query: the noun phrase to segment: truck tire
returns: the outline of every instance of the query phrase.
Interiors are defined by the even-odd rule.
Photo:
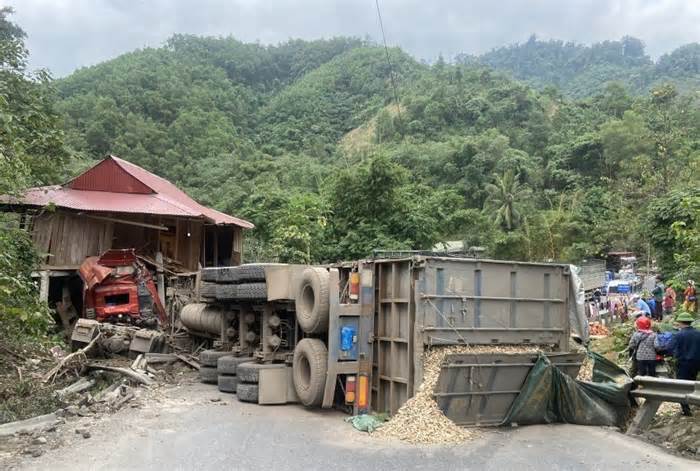
[[[239,281],[239,274],[237,265],[232,267],[220,267],[218,272],[217,279],[218,283],[235,283]]]
[[[238,378],[233,375],[224,375],[218,374],[218,389],[223,392],[232,393],[236,393],[237,389],[238,382]]]
[[[224,285],[220,284],[216,286],[216,299],[221,300],[233,300],[238,299],[238,285]]]
[[[199,293],[201,297],[214,299],[216,296],[217,288],[217,284],[208,282],[203,282],[200,286]]]
[[[218,359],[224,356],[231,355],[230,351],[205,350],[200,353],[200,365],[216,368]]]
[[[259,394],[258,384],[242,383],[238,383],[236,392],[239,400],[243,402],[258,403],[258,392]]]
[[[322,403],[326,380],[328,351],[324,343],[318,339],[307,338],[301,340],[295,348],[293,359],[293,381],[296,392],[301,403],[308,407],[320,405]]]
[[[208,282],[212,282],[214,283],[218,281],[218,269],[216,268],[203,268],[201,271],[201,276],[202,280]]]
[[[265,283],[246,283],[244,284],[237,285],[237,299],[242,300],[267,300],[267,288]]]
[[[238,281],[244,283],[255,282],[260,281],[265,282],[265,271],[263,265],[242,265],[237,268]]]
[[[204,383],[216,384],[218,380],[218,373],[216,367],[208,366],[201,366],[199,370],[199,377],[201,382]]]
[[[311,267],[304,270],[297,289],[295,303],[297,321],[302,330],[307,333],[322,333],[328,328],[329,309],[329,272],[323,268]]]
[[[259,381],[259,370],[264,369],[280,368],[280,364],[270,364],[272,363],[265,364],[250,362],[237,365],[236,374],[240,381],[246,383],[250,383],[257,384]]]
[[[217,370],[220,375],[236,375],[238,365],[245,363],[250,362],[254,359],[250,357],[238,357],[230,355],[219,357],[217,364]]]

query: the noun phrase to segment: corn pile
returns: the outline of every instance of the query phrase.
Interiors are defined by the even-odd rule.
[[[586,381],[591,382],[593,374],[593,359],[589,356],[587,354],[580,369],[576,379],[580,381]]]
[[[395,415],[372,435],[389,438],[397,438],[412,444],[454,444],[463,442],[476,436],[475,432],[458,426],[443,414],[433,397],[433,392],[439,378],[441,366],[447,355],[454,354],[481,353],[536,353],[541,348],[532,346],[448,346],[446,347],[436,347],[424,353],[423,360],[424,375],[422,383],[415,395],[402,405]]]

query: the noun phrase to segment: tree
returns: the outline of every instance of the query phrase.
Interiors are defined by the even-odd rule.
[[[528,187],[520,183],[520,175],[511,170],[507,170],[503,175],[494,175],[494,183],[487,184],[486,188],[488,195],[485,205],[484,210],[491,213],[495,223],[509,231],[517,227],[521,221],[521,213],[520,209],[530,192]]]

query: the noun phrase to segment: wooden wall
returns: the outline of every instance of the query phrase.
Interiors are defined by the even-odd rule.
[[[137,215],[94,213],[89,214],[58,210],[56,212],[39,214],[33,218],[32,235],[36,246],[41,253],[48,254],[43,260],[44,265],[52,267],[78,267],[86,257],[98,255],[111,248],[120,249],[133,248],[140,254],[155,259],[156,252],[161,251],[166,257],[176,261],[184,271],[196,271],[204,252],[204,242],[205,226],[202,221],[170,218],[148,215]],[[232,247],[220,248],[231,255],[231,263],[239,264],[241,260],[242,246],[242,230],[235,226],[208,226],[208,230],[233,233]],[[160,230],[155,227],[168,227],[167,231]]]
[[[99,254],[112,247],[114,226],[113,222],[90,219],[68,212],[58,211],[54,213],[44,213],[35,217],[32,231],[35,244],[42,254],[47,254],[43,260],[46,265],[57,267],[70,267],[80,265],[85,257]]]

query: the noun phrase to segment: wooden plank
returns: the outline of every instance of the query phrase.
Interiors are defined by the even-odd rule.
[[[110,217],[99,216],[89,215],[85,215],[85,217],[104,221],[108,221],[117,223],[121,224],[138,226],[157,230],[164,231],[168,231],[168,227],[161,225],[149,224],[144,222],[140,222]]]

